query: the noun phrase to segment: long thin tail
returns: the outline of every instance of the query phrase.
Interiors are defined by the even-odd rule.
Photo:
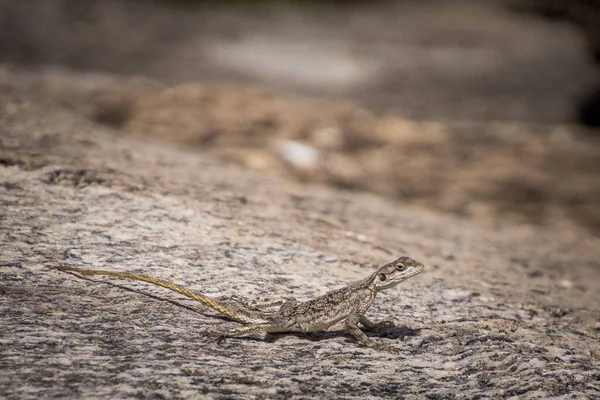
[[[194,292],[182,286],[160,279],[134,273],[103,270],[95,270],[61,266],[55,268],[65,272],[72,272],[84,275],[94,275],[111,276],[142,281],[169,289],[201,303],[219,312],[240,323],[248,324],[265,323],[265,318],[259,313],[251,310],[247,310],[225,304],[217,300],[202,294]]]

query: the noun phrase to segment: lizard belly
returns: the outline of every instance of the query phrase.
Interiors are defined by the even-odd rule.
[[[342,320],[343,320],[348,316],[345,314],[343,315],[337,315],[333,317],[330,317],[326,315],[316,319],[303,321],[298,321],[287,329],[293,332],[302,332],[306,333],[313,332],[320,330],[326,329],[337,323]]]
[[[361,293],[363,292],[343,288],[343,290],[333,291],[326,295],[303,303],[297,304],[283,305],[280,309],[274,321],[277,329],[282,328],[278,331],[301,332],[312,332],[328,328],[337,323],[348,318],[348,316],[355,312],[357,303],[367,303],[368,307],[374,296],[369,292]]]

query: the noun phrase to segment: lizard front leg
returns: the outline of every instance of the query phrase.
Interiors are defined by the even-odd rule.
[[[358,328],[358,323],[363,317],[359,314],[352,314],[347,317],[345,322],[345,326],[347,331],[354,336],[360,345],[371,348],[381,351],[398,352],[398,349],[393,346],[379,343],[369,338],[363,331]],[[366,322],[368,320],[365,318]]]
[[[360,345],[367,347],[372,348],[379,351],[398,352],[398,349],[391,345],[382,344],[375,341],[369,338],[363,331],[359,329],[356,323],[352,324],[347,321],[346,324],[346,328],[357,340]]]

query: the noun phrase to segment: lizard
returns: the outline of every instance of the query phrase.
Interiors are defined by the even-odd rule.
[[[301,332],[308,333],[328,328],[343,320],[345,328],[356,340],[360,345],[378,350],[396,351],[393,347],[379,343],[371,339],[358,327],[359,323],[369,330],[394,325],[390,322],[373,323],[364,316],[374,300],[377,293],[395,286],[401,282],[424,271],[424,265],[409,257],[403,256],[382,266],[365,278],[349,285],[329,292],[319,297],[300,303],[294,298],[289,298],[258,300],[249,300],[235,295],[227,298],[240,305],[232,305],[165,280],[134,273],[78,268],[58,265],[57,270],[85,275],[99,275],[138,280],[169,289],[201,303],[243,325],[231,330],[217,332],[217,341],[258,332],[274,333],[279,332]]]

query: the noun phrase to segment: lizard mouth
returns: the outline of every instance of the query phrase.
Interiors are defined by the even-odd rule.
[[[423,264],[419,264],[414,266],[413,265],[413,269],[405,275],[403,280],[409,279],[410,278],[421,273],[425,270],[425,266]]]
[[[425,266],[422,264],[418,264],[412,265],[410,269],[402,272],[402,274],[395,279],[388,281],[379,283],[377,291],[382,290],[393,287],[408,279],[417,275],[421,273],[425,270]]]
[[[419,265],[421,266],[415,267],[414,271],[413,271],[407,275],[407,279],[414,276],[419,274],[423,272],[425,268],[423,265]]]

